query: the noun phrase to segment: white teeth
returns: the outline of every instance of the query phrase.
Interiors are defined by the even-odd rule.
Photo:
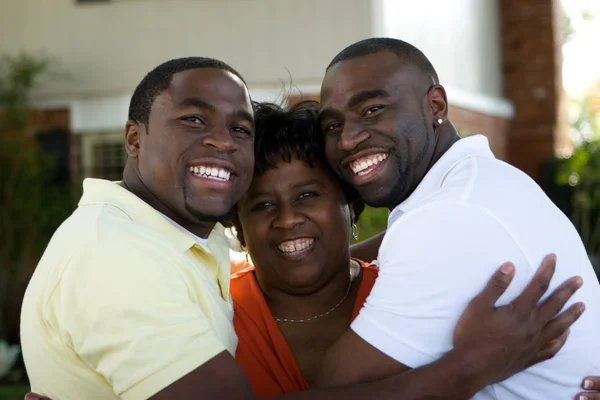
[[[281,251],[288,254],[300,252],[305,250],[313,245],[316,239],[298,239],[291,242],[285,242],[278,245],[277,248]]]
[[[211,179],[223,181],[228,181],[231,176],[231,172],[225,169],[212,167],[200,166],[190,166],[189,169],[190,172],[196,175]]]
[[[365,158],[353,161],[350,165],[351,168],[354,173],[362,176],[366,174],[366,171],[361,174],[361,172],[381,162],[387,158],[387,154],[375,154],[377,155],[372,155]]]

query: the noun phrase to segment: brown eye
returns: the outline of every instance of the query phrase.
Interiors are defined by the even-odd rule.
[[[375,105],[377,106],[374,106],[367,108],[363,114],[363,116],[368,116],[373,114],[383,109],[384,107],[380,105]]]
[[[299,197],[299,199],[304,199],[308,198],[317,197],[318,195],[318,193],[314,192],[303,192]]]
[[[192,124],[205,125],[205,124],[204,120],[201,117],[194,115],[190,116],[186,116],[181,118],[181,120],[188,122],[191,122]]]
[[[252,133],[249,129],[242,126],[236,126],[230,129],[236,133],[240,133],[250,136],[248,135],[252,135]]]
[[[336,122],[334,123],[328,124],[325,129],[327,133],[330,133],[338,130],[342,128],[343,124],[341,123]]]

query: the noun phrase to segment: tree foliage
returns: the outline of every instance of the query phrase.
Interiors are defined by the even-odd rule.
[[[7,301],[13,287],[26,279],[41,255],[52,233],[71,208],[71,199],[68,188],[60,187],[52,183],[55,167],[55,163],[52,157],[42,152],[28,123],[30,112],[30,97],[32,92],[44,77],[52,76],[51,61],[48,57],[22,54],[15,56],[0,56],[0,257],[0,339],[6,335],[4,313]]]

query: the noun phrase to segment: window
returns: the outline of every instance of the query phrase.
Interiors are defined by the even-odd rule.
[[[85,177],[90,177],[111,180],[121,180],[125,163],[127,159],[123,134],[121,133],[98,133],[94,134],[84,134],[82,137],[82,171]]]

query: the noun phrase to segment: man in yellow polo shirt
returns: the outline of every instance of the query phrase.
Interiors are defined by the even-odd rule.
[[[137,87],[132,98],[124,137],[128,156],[122,183],[89,179],[84,182],[84,192],[77,210],[58,228],[40,262],[26,292],[22,310],[21,337],[25,361],[33,391],[57,400],[80,399],[253,399],[247,380],[233,358],[237,341],[233,329],[229,287],[229,263],[227,241],[214,228],[217,223],[228,220],[234,206],[250,185],[254,161],[254,130],[252,106],[245,83],[236,71],[220,61],[197,57],[168,61],[150,72]],[[546,324],[552,316],[528,318],[536,314],[535,304],[553,273],[547,267],[525,293],[527,306],[508,312],[508,307],[495,309],[492,305],[506,287],[512,273],[498,272],[462,322],[463,331],[475,332],[474,339],[431,365],[380,381],[345,388],[319,389],[291,395],[295,398],[319,399],[436,398],[443,397],[464,398],[497,377],[553,355],[565,340],[565,334],[554,341],[578,316],[569,310],[551,324]],[[550,302],[559,310],[575,288],[572,284]],[[503,329],[511,334],[498,335]]]
[[[121,184],[87,178],[78,208],[54,235],[30,283],[23,303],[21,333],[24,356],[33,391],[58,399],[141,399],[148,398],[220,353],[234,354],[237,342],[232,323],[233,310],[229,298],[229,257],[227,239],[213,229],[215,223],[227,219],[235,204],[251,183],[254,162],[253,111],[246,86],[239,74],[221,61],[203,58],[187,58],[167,62],[149,73],[140,84],[132,97],[125,138],[129,157]]]

